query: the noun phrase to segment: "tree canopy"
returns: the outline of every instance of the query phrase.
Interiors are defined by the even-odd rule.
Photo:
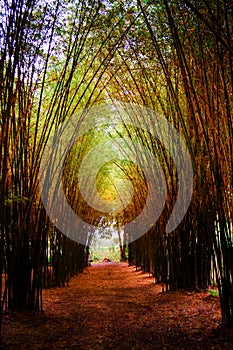
[[[232,236],[233,218],[232,206],[233,194],[233,124],[232,120],[233,90],[232,1],[198,1],[160,0],[156,2],[148,0],[116,1],[79,0],[53,1],[0,0],[0,116],[1,133],[0,172],[0,216],[1,252],[0,275],[6,274],[6,289],[1,295],[1,313],[5,307],[15,309],[41,309],[41,289],[51,284],[61,285],[68,281],[71,275],[81,271],[87,262],[88,250],[94,231],[87,235],[85,245],[68,239],[49,218],[42,201],[39,184],[39,172],[44,152],[49,141],[75,113],[80,113],[80,125],[85,122],[82,112],[103,104],[122,103],[146,107],[162,116],[179,134],[186,146],[191,158],[194,176],[192,201],[182,221],[171,233],[166,233],[166,225],[173,211],[180,189],[178,169],[170,151],[150,131],[125,123],[126,116],[121,111],[122,123],[106,123],[87,132],[75,141],[66,156],[62,178],[65,195],[73,212],[97,229],[114,223],[116,228],[121,228],[139,216],[146,203],[149,191],[144,169],[130,159],[123,159],[124,151],[131,143],[134,154],[145,153],[147,164],[151,163],[150,155],[158,160],[166,180],[166,196],[163,210],[159,218],[142,237],[133,242],[126,232],[121,245],[127,247],[129,262],[150,271],[167,289],[207,287],[214,279],[218,284],[224,324],[233,325],[233,240]],[[84,159],[94,148],[99,147],[99,154],[103,154],[100,145],[108,142],[119,142],[120,159],[113,158],[101,166],[97,176],[97,192],[104,201],[118,203],[120,210],[110,214],[90,206],[80,192],[78,175]],[[98,157],[84,169],[89,175]],[[171,140],[171,146],[175,152],[177,146]],[[90,179],[86,176],[84,189]],[[183,202],[189,188],[183,193]]]

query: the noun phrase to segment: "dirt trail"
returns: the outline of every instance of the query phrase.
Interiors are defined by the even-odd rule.
[[[91,266],[70,281],[69,287],[52,289],[43,291],[43,303],[44,313],[25,315],[16,314],[5,316],[3,324],[1,349],[70,349],[93,350],[176,349],[232,349],[232,334],[217,330],[221,319],[218,299],[211,297],[206,293],[191,293],[185,292],[161,293],[161,286],[154,284],[153,278],[124,264],[105,263]]]

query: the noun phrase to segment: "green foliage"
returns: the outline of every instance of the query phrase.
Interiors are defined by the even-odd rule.
[[[93,261],[93,263],[97,263],[102,261],[105,257],[107,257],[113,262],[120,262],[120,250],[119,246],[118,246],[112,245],[114,246],[109,246],[105,247],[103,246],[101,247],[91,248],[91,258]]]
[[[185,140],[192,158],[195,173],[194,194],[190,208],[181,225],[168,237],[163,230],[175,203],[178,189],[177,173],[168,151],[148,133],[129,126],[107,125],[100,129],[90,131],[74,144],[67,157],[63,173],[63,182],[69,204],[88,222],[95,223],[98,228],[105,228],[109,224],[115,227],[138,215],[146,200],[147,188],[142,170],[127,160],[115,160],[102,166],[97,177],[97,189],[104,198],[115,199],[117,194],[112,181],[131,180],[135,191],[134,202],[128,209],[119,215],[113,216],[94,212],[73,189],[78,185],[78,170],[83,159],[89,151],[103,140],[112,140],[119,137],[145,146],[156,155],[166,175],[168,191],[166,206],[160,220],[142,240],[134,244],[134,260],[145,269],[153,268],[155,273],[174,289],[179,287],[179,283],[191,288],[207,286],[213,255],[217,277],[225,283],[224,288],[219,290],[223,311],[228,323],[232,322],[232,285],[233,275],[232,260],[229,248],[232,244],[232,163],[232,52],[232,10],[230,1],[158,1],[76,0],[54,1],[0,1],[0,122],[1,130],[0,185],[1,253],[9,275],[9,308],[40,308],[39,293],[35,288],[41,288],[42,272],[41,261],[46,261],[45,255],[48,248],[49,223],[40,200],[38,185],[38,170],[41,158],[49,136],[76,111],[103,102],[117,100],[136,103],[147,106],[160,113],[174,125]],[[56,249],[61,250],[70,245],[56,232]],[[73,246],[72,251],[83,251],[80,247]],[[107,251],[109,257],[120,252]],[[26,305],[19,305],[23,299]]]
[[[219,297],[219,294],[218,290],[213,289],[209,289],[209,292],[212,297]]]

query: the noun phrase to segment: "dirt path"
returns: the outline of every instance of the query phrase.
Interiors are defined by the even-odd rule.
[[[91,266],[83,273],[73,278],[68,287],[49,290],[44,290],[44,314],[23,315],[17,314],[5,316],[3,324],[1,349],[66,349],[97,350],[174,349],[233,349],[232,334],[217,330],[221,319],[218,299],[211,297],[206,293],[195,293],[181,292],[161,294],[161,286],[154,284],[153,279],[132,267],[122,264],[105,263]]]

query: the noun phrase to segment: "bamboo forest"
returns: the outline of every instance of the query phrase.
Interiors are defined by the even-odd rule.
[[[233,0],[0,0],[0,294],[0,349],[113,349],[231,349],[233,342],[233,63]]]

